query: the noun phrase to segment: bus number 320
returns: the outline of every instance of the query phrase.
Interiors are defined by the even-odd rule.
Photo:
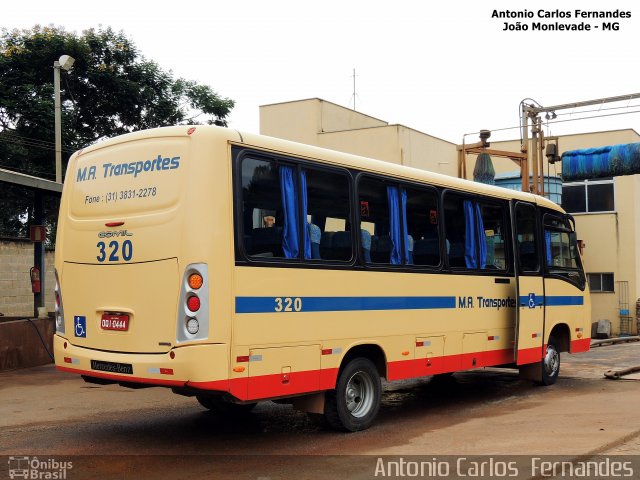
[[[107,260],[111,262],[116,262],[120,260],[120,254],[123,260],[128,262],[132,259],[133,253],[133,246],[131,240],[126,240],[122,243],[122,247],[118,241],[112,240],[114,241],[109,242],[108,247],[103,241],[97,242],[98,254],[96,257],[99,263]]]
[[[300,312],[302,309],[302,299],[299,297],[292,298],[290,297],[275,297],[275,312]]]

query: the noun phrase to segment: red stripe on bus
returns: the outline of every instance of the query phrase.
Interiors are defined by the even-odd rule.
[[[544,349],[542,345],[536,347],[521,349],[518,350],[517,355],[517,364],[519,365],[539,362],[543,357]]]
[[[56,366],[57,370],[122,382],[132,382],[163,386],[186,386],[203,390],[227,391],[240,400],[256,400],[294,395],[333,389],[336,385],[339,369],[331,368],[289,373],[285,382],[282,374],[274,374],[251,377],[243,377],[203,382],[183,380],[168,380],[119,375]],[[389,381],[428,376],[438,374],[513,363],[513,349],[502,349],[488,351],[445,356],[392,361],[387,364],[387,377]],[[518,350],[518,364],[535,363],[542,359],[545,346]],[[571,352],[585,351],[589,349],[589,338],[571,341]]]
[[[570,352],[573,353],[584,352],[589,351],[591,339],[589,338],[582,338],[584,339],[572,340],[570,346]]]

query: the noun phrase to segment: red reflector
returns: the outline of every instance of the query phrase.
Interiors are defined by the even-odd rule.
[[[321,353],[323,354],[321,355],[331,355],[333,353],[333,349],[329,348],[330,349],[322,349]]]
[[[249,356],[238,356],[236,361],[239,363],[249,362]]]
[[[124,221],[120,221],[118,222],[111,222],[105,223],[105,226],[110,227],[116,227],[124,225],[125,222]]]
[[[417,341],[416,343],[416,347],[422,347],[424,346],[424,342],[422,341]]]
[[[173,375],[173,369],[167,368],[160,368],[160,374],[171,375]]]
[[[69,357],[64,357],[64,362],[67,363],[72,363],[72,359]]]
[[[187,134],[190,135],[194,133],[196,129],[195,127],[192,127],[188,129]]]
[[[199,310],[201,305],[199,297],[198,297],[194,295],[190,296],[187,300],[187,305],[188,309],[192,312],[195,312]]]

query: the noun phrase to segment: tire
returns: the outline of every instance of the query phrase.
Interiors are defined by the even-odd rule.
[[[258,403],[239,404],[226,400],[222,397],[218,396],[197,395],[196,398],[201,405],[211,411],[223,415],[236,416],[247,415]]]
[[[553,385],[556,381],[559,375],[560,369],[560,353],[558,347],[559,344],[555,337],[551,336],[549,339],[545,355],[541,362],[541,368],[542,372],[540,384],[546,386]]]
[[[327,422],[334,429],[352,432],[363,430],[369,428],[373,422],[379,410],[382,390],[380,376],[375,366],[369,359],[360,357],[349,361],[340,372],[335,390],[326,391],[325,398],[324,416]]]

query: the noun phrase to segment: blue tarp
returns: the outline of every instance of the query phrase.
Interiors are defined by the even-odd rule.
[[[585,180],[624,175],[640,174],[640,142],[631,144],[622,144],[593,148],[568,151],[562,154],[562,177],[564,182]]]

